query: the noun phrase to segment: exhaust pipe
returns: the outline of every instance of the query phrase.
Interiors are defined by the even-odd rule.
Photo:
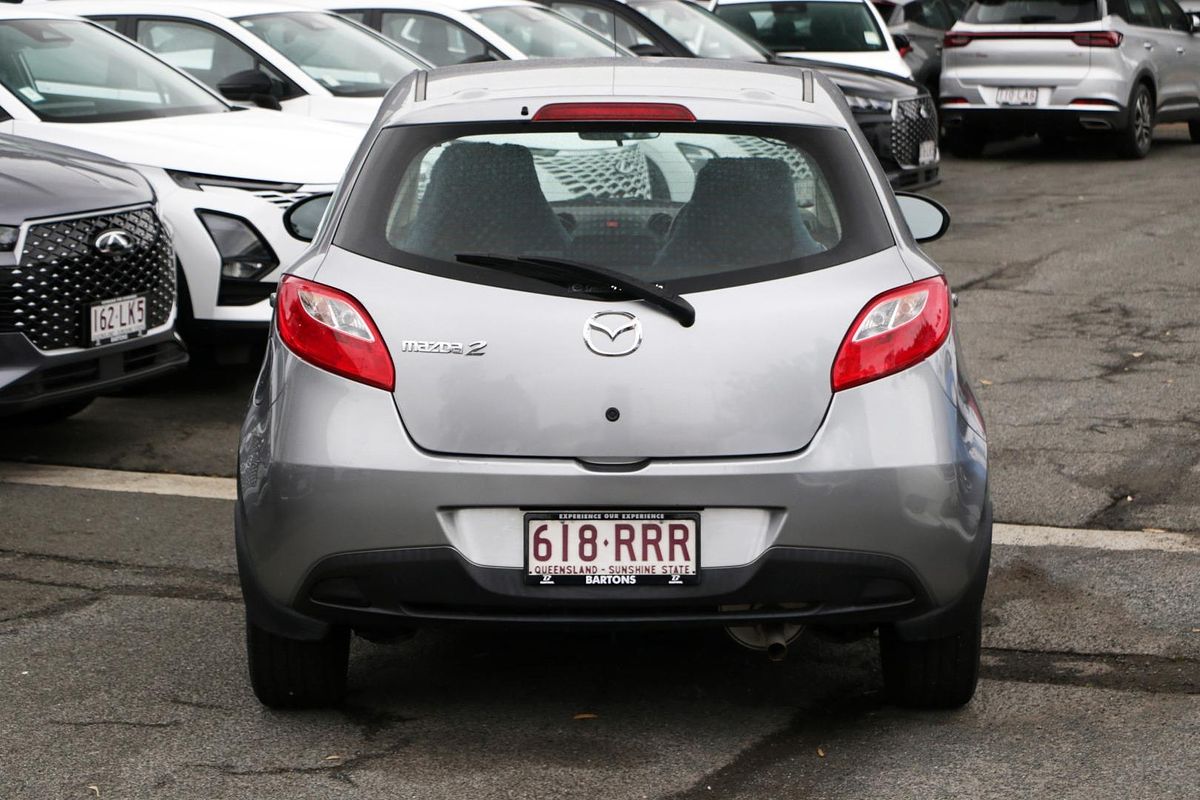
[[[789,621],[772,622],[768,621],[757,624],[745,624],[726,627],[726,631],[731,638],[744,647],[766,654],[769,660],[776,662],[783,661],[787,656],[790,643],[798,638],[805,628],[802,624]],[[751,610],[752,606],[727,606],[722,609],[730,611],[742,611]]]
[[[773,662],[783,662],[788,654],[788,639],[781,624],[769,624],[762,626],[762,635],[766,643],[765,650],[768,659]]]

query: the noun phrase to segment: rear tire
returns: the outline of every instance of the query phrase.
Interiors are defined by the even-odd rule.
[[[246,637],[248,662],[251,685],[259,701],[268,707],[286,709],[326,707],[336,705],[343,699],[346,689],[349,649],[349,629],[335,628],[323,639],[315,641],[296,640],[271,633],[247,621]]]
[[[982,135],[973,131],[965,130],[947,130],[945,137],[945,149],[958,158],[976,158],[980,156],[986,144],[986,138]]]
[[[1190,138],[1193,143],[1200,143],[1200,120],[1192,120],[1188,122],[1188,126]]]
[[[1130,159],[1141,159],[1147,156],[1151,148],[1154,124],[1154,101],[1147,84],[1139,83],[1135,87],[1131,96],[1129,106],[1129,118],[1126,128],[1117,132],[1117,152],[1120,157]]]
[[[903,641],[888,627],[880,632],[880,649],[885,691],[890,702],[903,707],[923,709],[951,709],[963,706],[971,700],[977,684],[981,647],[981,604],[972,611],[969,625],[955,635],[923,641]]]

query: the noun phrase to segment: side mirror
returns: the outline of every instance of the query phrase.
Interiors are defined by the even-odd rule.
[[[311,196],[297,202],[288,208],[283,217],[284,226],[288,233],[298,240],[309,242],[314,238],[332,196],[331,192]]]
[[[628,47],[629,50],[639,57],[660,57],[668,55],[659,45],[647,43],[648,44],[635,44]]]
[[[896,33],[892,33],[891,35],[897,49],[902,57],[912,51],[912,44],[910,39],[906,34]]]
[[[927,197],[911,193],[897,192],[896,198],[904,218],[916,240],[923,243],[936,240],[943,236],[950,224],[950,215],[941,204]]]
[[[218,84],[217,89],[227,99],[237,102],[251,102],[261,107],[279,111],[281,106],[277,98],[273,94],[274,85],[268,75],[258,69],[250,69],[231,74]]]
[[[1200,12],[1192,12],[1187,14],[1187,17],[1190,28],[1189,32],[1194,33],[1200,32]]]

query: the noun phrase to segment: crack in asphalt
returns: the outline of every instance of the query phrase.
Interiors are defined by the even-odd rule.
[[[90,567],[110,569],[114,567],[136,571],[149,572],[176,577],[188,577],[230,583],[237,583],[236,573],[208,568],[150,565],[104,559],[89,558],[43,553],[38,553],[4,548],[0,548],[0,557],[4,557],[61,563]]]
[[[100,719],[102,720],[83,720],[79,721],[63,720],[48,720],[49,724],[54,725],[74,727],[85,727],[108,726],[142,728],[170,728],[177,727],[182,723],[178,720],[174,720],[157,722],[149,721],[117,720]]]

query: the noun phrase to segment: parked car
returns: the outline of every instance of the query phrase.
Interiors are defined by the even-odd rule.
[[[153,377],[186,364],[188,355],[174,329],[176,310],[176,272],[170,234],[157,213],[153,190],[136,170],[91,153],[0,134],[0,418],[19,416],[22,421],[50,421],[82,411],[98,395]]]
[[[946,279],[916,244],[942,234],[949,220],[941,206],[914,195],[896,198],[878,171],[833,83],[814,70],[681,59],[653,62],[522,62],[462,65],[406,80],[392,97],[317,231],[320,198],[296,206],[314,246],[281,282],[275,324],[242,433],[235,524],[251,683],[263,704],[286,707],[336,703],[345,691],[350,630],[374,637],[446,622],[550,628],[729,626],[738,640],[779,659],[802,624],[832,626],[849,637],[879,628],[885,688],[896,703],[949,708],[967,703],[975,688],[991,532],[984,424],[960,364]]]
[[[194,76],[229,100],[326,119],[367,125],[371,121],[385,92],[412,70],[429,68],[429,64],[391,41],[338,15],[305,7],[266,0],[200,0],[186,3],[169,0],[67,0],[55,4],[54,11],[87,17],[134,40],[174,66]]]
[[[283,211],[296,199],[334,187],[362,135],[362,128],[263,110],[235,108],[185,73],[181,73],[134,43],[94,23],[53,13],[50,3],[0,6],[0,132],[91,150],[134,166],[156,191],[162,215],[170,225],[183,280],[179,303],[185,338],[215,340],[250,331],[260,335],[271,315],[268,299],[282,270],[305,246],[283,228]]]
[[[958,17],[946,0],[873,0],[873,5],[879,13],[905,61],[912,71],[914,79],[930,90],[936,97],[939,88],[944,34],[953,26]]]
[[[979,155],[988,140],[1034,133],[1051,142],[1074,136],[1101,134],[1109,136],[1119,156],[1139,159],[1149,154],[1155,124],[1188,121],[1192,141],[1200,141],[1200,16],[1185,13],[1174,0],[989,0],[974,3],[946,36],[940,98],[948,148],[965,157]]]
[[[936,108],[928,92],[911,81],[874,71],[776,56],[710,12],[685,0],[542,0],[564,14],[610,37],[615,33],[618,43],[641,56],[699,57],[819,69],[841,89],[858,124],[895,187],[911,189],[936,183],[939,176],[938,126]]]
[[[712,9],[719,17],[777,54],[881,71],[903,78],[913,78],[913,73],[870,0],[718,0]]]
[[[320,6],[343,14],[398,42],[437,66],[493,60],[540,58],[573,58],[627,56],[633,55],[616,47],[603,38],[544,7],[526,0],[312,0]]]

